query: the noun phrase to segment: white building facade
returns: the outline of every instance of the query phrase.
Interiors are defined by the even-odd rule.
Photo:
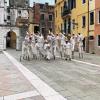
[[[26,33],[25,32],[27,29],[27,27],[19,26],[16,24],[16,22],[18,18],[26,20],[28,20],[28,6],[29,2],[25,7],[22,7],[17,5],[10,7],[12,6],[7,6],[8,2],[8,0],[0,0],[0,50],[6,50],[8,46],[9,47],[13,48],[17,50],[21,50],[21,45],[23,40]],[[27,0],[27,2],[24,2],[21,4],[26,3],[29,1]]]

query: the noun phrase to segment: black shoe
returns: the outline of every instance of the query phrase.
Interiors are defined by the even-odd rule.
[[[67,59],[68,58],[64,59],[67,60]]]

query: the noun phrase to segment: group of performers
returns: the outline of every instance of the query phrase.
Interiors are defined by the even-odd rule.
[[[56,57],[60,57],[66,60],[70,60],[71,62],[71,59],[75,58],[74,57],[75,48],[77,47],[79,53],[79,57],[82,58],[83,58],[83,39],[84,39],[83,35],[79,33],[76,36],[75,34],[67,35],[63,33],[54,34],[51,32],[50,31],[45,39],[44,38],[42,34],[38,32],[38,34],[29,34],[27,31],[27,33],[24,40],[22,44],[22,55],[24,59],[25,56],[29,58],[34,57],[32,58],[40,59],[45,58],[43,59],[49,60],[53,58],[54,59],[56,59]]]

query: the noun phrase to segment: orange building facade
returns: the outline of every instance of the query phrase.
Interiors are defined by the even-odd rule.
[[[100,54],[100,0],[95,0],[95,53]]]

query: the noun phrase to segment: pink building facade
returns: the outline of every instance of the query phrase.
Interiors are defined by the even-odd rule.
[[[100,54],[100,0],[95,0],[95,52],[96,54]]]

